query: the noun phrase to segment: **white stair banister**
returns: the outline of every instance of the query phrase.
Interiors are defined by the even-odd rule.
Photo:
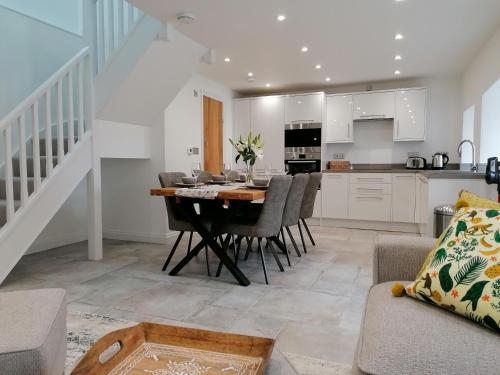
[[[78,140],[81,140],[83,138],[84,130],[84,120],[85,116],[84,109],[84,100],[85,102],[84,93],[84,85],[83,81],[84,77],[84,65],[82,61],[77,64],[78,74],[78,101],[79,99],[78,108]]]
[[[67,75],[68,89],[68,99],[67,103],[68,107],[67,114],[68,114],[67,123],[68,147],[68,152],[72,151],[74,146],[74,105],[73,94],[74,96],[73,87],[73,69],[70,69]]]
[[[108,15],[106,28],[107,32],[107,42],[108,42],[106,54],[106,60],[109,60],[113,51],[114,51],[115,46],[114,39],[114,0],[107,0],[107,15]]]
[[[14,199],[13,178],[12,153],[12,141],[11,124],[7,122],[3,130],[4,139],[5,155],[4,153],[5,159],[4,169],[5,173],[6,195],[6,212],[7,224],[11,221],[15,213]]]
[[[19,117],[17,122],[18,126],[19,144],[20,168],[20,174],[21,188],[20,193],[21,203],[21,207],[25,205],[28,198],[27,173],[27,159],[26,146],[25,113],[23,112]],[[12,158],[12,155],[9,157]]]
[[[51,92],[49,88],[44,94],[45,98],[45,109],[46,113],[45,122],[45,138],[46,172],[46,176],[49,177],[53,170],[53,159],[52,154],[53,156],[52,145],[52,130],[51,107]]]
[[[63,87],[62,77],[56,82],[57,92],[56,112],[57,114],[57,153],[58,163],[60,164],[64,157],[64,129],[63,106],[63,102],[62,85]]]
[[[32,112],[32,139],[33,159],[34,181],[34,191],[37,192],[41,184],[40,154],[40,146],[39,131],[40,133],[39,124],[39,101],[40,100],[36,99],[31,108]]]

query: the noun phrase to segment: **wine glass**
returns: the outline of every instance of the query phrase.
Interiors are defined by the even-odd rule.
[[[265,168],[265,174],[268,179],[271,177],[272,173],[272,164],[270,163],[266,163]]]
[[[192,176],[195,177],[195,187],[196,187],[198,182],[198,178],[200,175],[202,170],[201,165],[202,164],[198,162],[194,162],[192,165],[191,170]]]
[[[231,164],[229,163],[223,163],[222,166],[222,171],[226,181],[228,180],[229,173],[231,172]]]

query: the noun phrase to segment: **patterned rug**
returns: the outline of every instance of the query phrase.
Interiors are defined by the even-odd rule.
[[[68,343],[68,347],[66,363],[66,374],[69,374],[79,359],[83,356],[93,343],[103,336],[110,332],[120,329],[136,325],[138,323],[99,315],[79,312],[68,312],[67,317]],[[282,354],[279,350],[275,349],[265,375],[346,375],[350,374],[350,366],[322,360],[286,353]],[[182,372],[178,372],[181,374],[191,375],[190,373]]]

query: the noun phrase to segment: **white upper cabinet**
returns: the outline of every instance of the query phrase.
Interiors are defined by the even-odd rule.
[[[426,105],[427,89],[411,89],[409,90],[400,90],[396,92],[396,113],[394,131],[394,141],[421,141],[425,140],[426,114]]]
[[[335,95],[326,97],[326,120],[325,143],[344,143],[353,142],[353,132],[352,125],[353,127],[352,110],[352,95]]]
[[[285,123],[321,123],[323,115],[324,93],[315,93],[313,94],[291,95],[286,97],[285,112]]]
[[[395,114],[395,92],[369,92],[367,93],[353,94],[353,120],[360,120],[394,118]]]
[[[251,128],[251,99],[240,99],[233,101],[233,129],[232,136],[235,140],[241,136],[246,136],[250,132]]]
[[[264,144],[264,150],[263,148],[264,158],[261,160],[257,160],[255,167],[258,174],[264,173],[266,165],[271,164],[273,170],[278,171],[284,171],[284,107],[285,101],[283,96],[269,96],[251,99],[251,131],[255,134],[260,134]]]

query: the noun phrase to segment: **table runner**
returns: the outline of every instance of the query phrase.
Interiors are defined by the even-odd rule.
[[[245,184],[233,184],[229,185],[205,185],[200,187],[192,188],[180,188],[176,190],[175,194],[176,196],[196,198],[210,199],[214,199],[218,197],[219,192],[238,189],[243,187]]]

